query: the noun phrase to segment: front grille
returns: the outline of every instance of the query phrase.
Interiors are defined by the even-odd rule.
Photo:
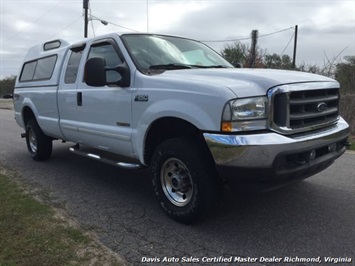
[[[282,86],[282,89],[271,90],[271,105],[270,107],[272,111],[271,120],[271,126],[274,130],[282,133],[291,134],[312,130],[327,126],[336,122],[339,116],[339,88],[330,88],[304,89],[300,85],[294,86]]]

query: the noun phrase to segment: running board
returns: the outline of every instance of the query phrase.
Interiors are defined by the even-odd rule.
[[[81,150],[79,146],[80,145],[74,145],[73,147],[69,148],[69,151],[78,155],[89,158],[97,160],[120,168],[133,170],[135,169],[139,169],[143,168],[143,165],[135,163],[127,162],[123,162],[110,158],[104,156],[109,154],[110,153],[94,149],[93,152],[89,151]],[[111,156],[108,157],[114,157],[114,155],[110,154]]]

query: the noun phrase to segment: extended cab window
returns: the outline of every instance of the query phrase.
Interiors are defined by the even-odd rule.
[[[30,62],[27,62],[24,64],[22,72],[20,76],[20,80],[21,82],[25,81],[29,81],[46,80],[51,78],[56,63],[57,57],[56,55],[54,55],[47,57],[38,59]]]
[[[88,58],[99,57],[101,57],[105,59],[107,68],[108,67],[114,67],[120,64],[122,64],[122,60],[121,60],[112,44],[108,43],[109,42],[105,42],[100,44],[95,44],[95,45],[91,47]],[[106,78],[107,82],[114,82],[120,79],[121,79],[121,75],[116,71],[112,70],[113,71],[107,71],[106,74]]]
[[[66,70],[64,79],[66,84],[75,83],[77,78],[77,75],[80,63],[82,56],[82,51],[71,51],[71,53]]]

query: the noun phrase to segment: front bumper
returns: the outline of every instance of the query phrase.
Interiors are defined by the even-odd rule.
[[[220,174],[226,177],[234,177],[245,180],[255,179],[265,181],[283,181],[287,183],[297,179],[302,179],[315,174],[326,168],[345,152],[346,148],[347,139],[349,135],[349,126],[344,119],[340,118],[336,124],[330,127],[315,131],[290,136],[286,136],[271,132],[243,135],[227,135],[204,133],[203,135],[213,157]]]

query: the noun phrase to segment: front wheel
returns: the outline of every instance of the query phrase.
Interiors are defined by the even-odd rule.
[[[192,139],[175,138],[162,142],[156,149],[153,155],[152,162],[152,170],[154,191],[164,210],[171,218],[184,223],[190,223],[195,221],[206,215],[211,208],[218,202],[219,194],[221,186],[217,176],[213,161],[207,150],[204,146]]]
[[[37,161],[41,161],[49,159],[51,155],[52,151],[52,139],[45,135],[39,126],[36,120],[32,119],[27,122],[26,127],[26,141],[28,150],[32,158]]]

